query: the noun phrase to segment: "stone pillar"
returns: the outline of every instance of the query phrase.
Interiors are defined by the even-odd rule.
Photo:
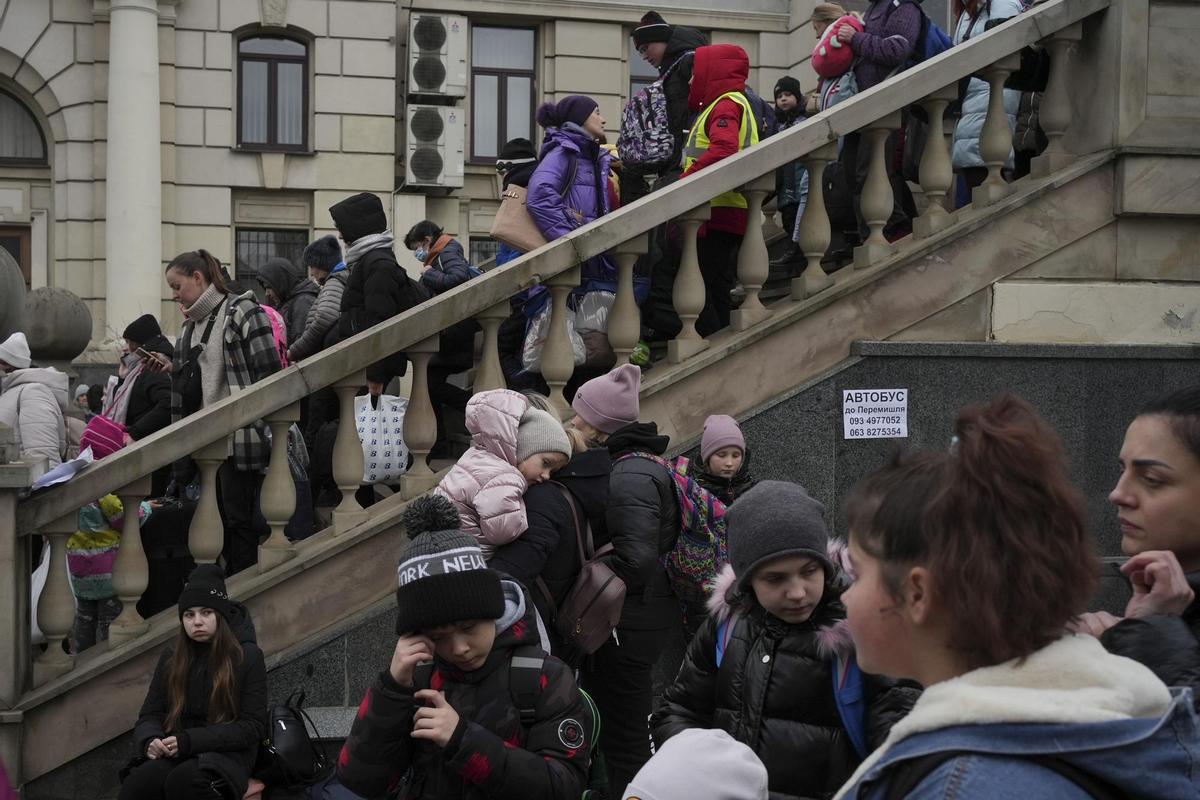
[[[163,278],[161,273],[162,253],[161,226],[162,214],[159,50],[158,45],[158,0],[111,0],[107,103],[106,231],[106,328],[118,331],[145,312],[160,316]]]

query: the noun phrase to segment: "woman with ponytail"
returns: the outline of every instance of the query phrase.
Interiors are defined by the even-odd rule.
[[[544,103],[537,110],[537,121],[546,131],[537,166],[528,182],[527,208],[535,223],[547,241],[552,241],[608,213],[613,207],[609,193],[611,154],[603,148],[605,119],[601,116],[598,105],[591,97],[571,95],[555,103]],[[583,263],[581,284],[592,279],[616,281],[615,265],[605,256],[598,256]]]
[[[909,715],[895,724],[884,742],[862,764],[836,798],[914,798],[973,797],[1072,800],[1115,797],[1179,798],[1200,796],[1193,766],[1200,755],[1200,738],[1189,690],[1171,691],[1145,666],[1108,654],[1094,638],[1066,632],[1093,595],[1099,570],[1078,491],[1071,485],[1059,439],[1026,402],[1011,395],[959,413],[948,450],[902,455],[863,480],[848,499],[849,555],[856,578],[843,597],[859,663],[865,672],[915,680],[927,687]]]
[[[166,280],[186,319],[175,348],[172,381],[172,422],[210,406],[282,369],[270,321],[251,292],[232,295],[224,279],[219,261],[208,251],[202,250],[178,254],[166,268]],[[218,472],[218,494],[225,537],[223,552],[227,574],[232,575],[256,563],[258,542],[270,531],[258,510],[260,492],[271,452],[262,422],[235,431],[226,460]],[[188,483],[190,476],[177,469],[176,486],[179,491]]]
[[[134,730],[137,757],[125,771],[118,800],[239,800],[244,796],[260,743],[267,732],[267,683],[263,652],[258,648],[253,624],[243,605],[228,598],[220,567],[205,563],[194,570],[178,601],[181,624],[173,645],[161,655]]]

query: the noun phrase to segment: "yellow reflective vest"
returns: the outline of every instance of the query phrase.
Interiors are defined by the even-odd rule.
[[[683,149],[683,166],[685,173],[708,149],[711,143],[706,130],[708,117],[719,102],[727,98],[737,103],[742,109],[739,131],[739,152],[759,142],[758,132],[751,106],[744,94],[740,92],[728,92],[720,96],[703,110],[693,125]],[[710,202],[710,207],[728,207],[746,209],[748,205],[744,195],[735,191],[730,191],[714,197]]]

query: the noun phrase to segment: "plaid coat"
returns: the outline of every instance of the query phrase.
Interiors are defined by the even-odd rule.
[[[222,328],[222,335],[226,380],[231,390],[244,389],[278,371],[282,368],[270,321],[251,291],[238,296],[231,295]],[[268,467],[270,456],[269,433],[261,419],[251,425],[234,432],[232,454],[236,468],[245,471],[259,471]],[[172,423],[184,418],[182,387],[178,379],[191,347],[195,326],[194,321],[186,321],[174,352],[173,363],[171,403]]]

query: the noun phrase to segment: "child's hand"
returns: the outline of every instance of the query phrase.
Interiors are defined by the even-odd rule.
[[[389,668],[392,678],[402,687],[411,688],[413,684],[413,669],[417,664],[433,660],[434,654],[434,646],[431,640],[423,636],[401,636],[398,641]]]
[[[844,23],[838,27],[836,34],[836,40],[843,42],[850,42],[857,31],[849,24]]]
[[[460,717],[448,703],[443,692],[431,690],[420,690],[413,695],[419,700],[430,703],[432,707],[426,706],[418,708],[415,713],[412,737],[429,740],[440,747],[445,747],[459,725]]]

